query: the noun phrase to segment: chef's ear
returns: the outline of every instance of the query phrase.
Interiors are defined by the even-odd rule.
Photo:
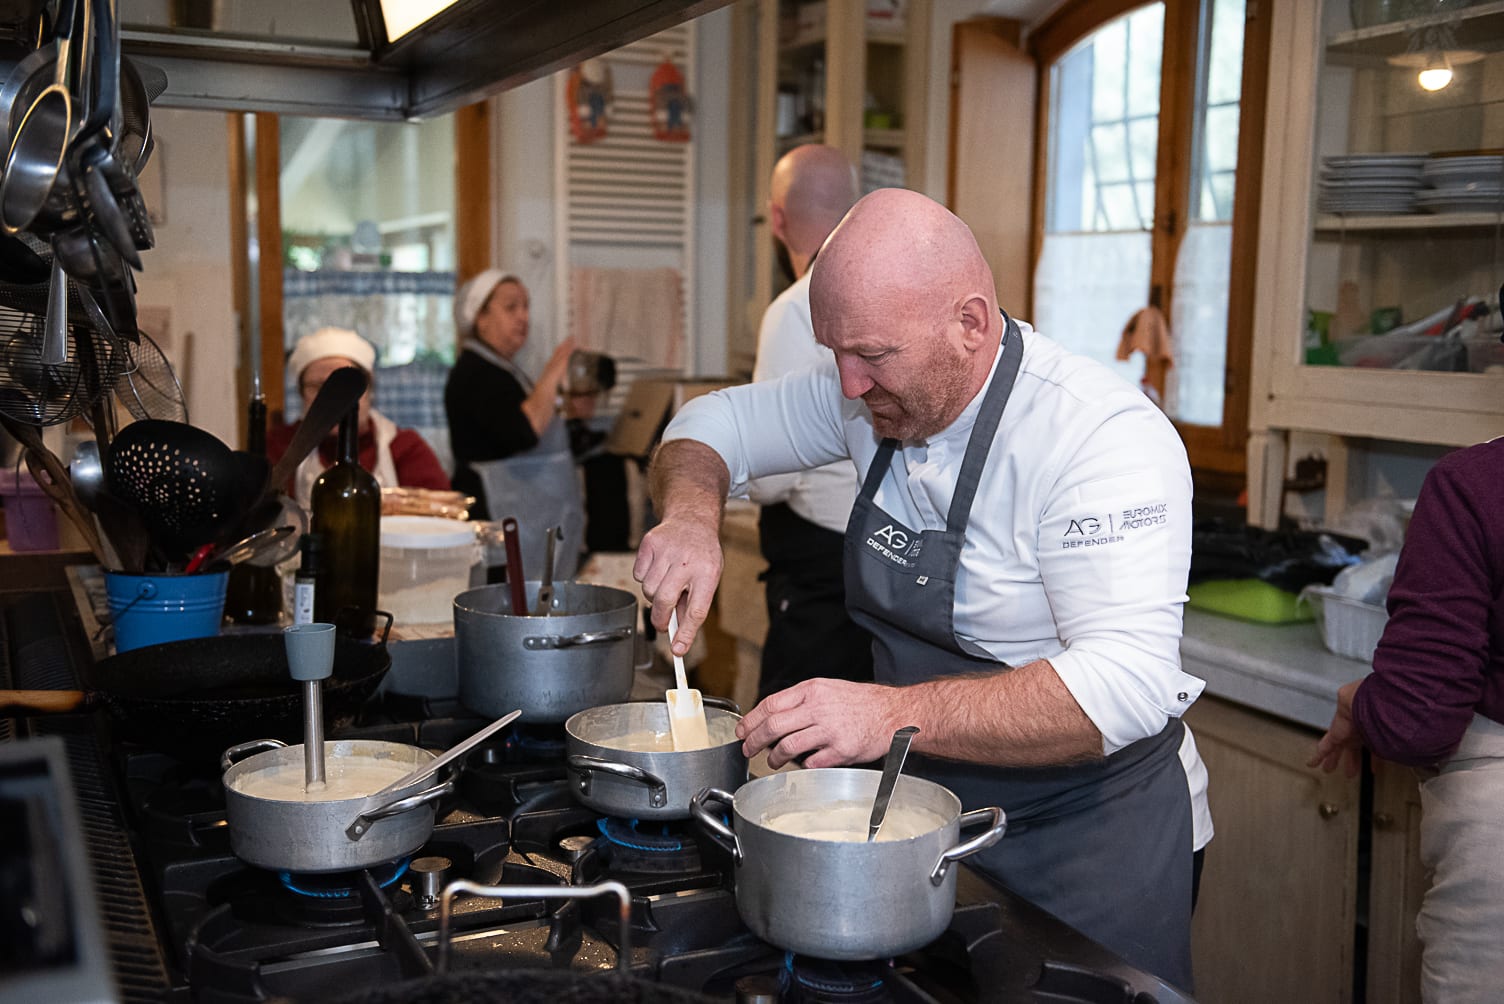
[[[973,296],[965,301],[961,308],[961,319],[963,327],[963,340],[968,349],[977,349],[993,338],[990,326],[992,319],[997,316],[995,311],[990,310],[985,299],[980,296]]]

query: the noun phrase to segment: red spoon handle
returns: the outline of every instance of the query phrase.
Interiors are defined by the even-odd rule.
[[[196,572],[213,552],[215,546],[212,542],[202,546],[194,553],[184,568],[184,573],[187,574]]]
[[[522,565],[518,521],[512,517],[505,517],[502,522],[507,560],[507,579],[510,589],[510,595],[513,615],[524,617],[527,613],[525,590],[525,579]]]

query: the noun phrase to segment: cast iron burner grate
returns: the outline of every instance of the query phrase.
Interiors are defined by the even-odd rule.
[[[297,895],[310,898],[328,900],[353,898],[358,895],[359,872],[326,873],[295,873],[287,871],[279,871],[278,878],[284,888]],[[398,861],[372,867],[369,871],[378,888],[386,889],[400,879],[409,870],[410,858],[404,857]]]
[[[837,1004],[844,1001],[859,1004],[883,1004],[894,1000],[890,984],[891,964],[881,961],[833,961],[787,953],[781,979],[781,999],[788,1004]]]
[[[597,828],[606,842],[606,860],[610,869],[616,871],[657,874],[698,872],[703,865],[699,844],[683,831],[682,824],[672,821],[659,823],[614,817],[603,817],[597,821]]]

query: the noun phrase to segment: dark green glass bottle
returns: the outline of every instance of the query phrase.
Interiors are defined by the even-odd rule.
[[[257,564],[253,559],[234,565],[229,572],[225,608],[225,615],[236,624],[273,624],[279,622],[283,607],[283,590],[281,577],[274,565]],[[258,392],[250,404],[246,452],[262,457],[266,457],[266,407]]]
[[[339,430],[339,459],[316,480],[311,493],[311,531],[322,536],[323,550],[316,581],[314,616],[318,622],[338,624],[341,633],[367,639],[374,632],[378,585],[381,505],[380,487],[374,477],[358,464],[358,404],[342,419]]]

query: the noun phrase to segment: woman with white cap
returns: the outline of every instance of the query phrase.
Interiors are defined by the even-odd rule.
[[[359,457],[362,467],[373,473],[381,487],[403,486],[447,490],[450,482],[439,460],[417,431],[401,428],[372,407],[372,383],[359,400]],[[376,358],[376,348],[352,330],[328,327],[299,339],[287,361],[286,370],[296,375],[305,413],[327,378],[338,369],[355,366],[373,378]],[[335,462],[336,438],[332,433],[298,466],[291,488],[295,499],[307,509],[312,486],[322,472]],[[268,457],[274,463],[285,452],[301,422],[270,431],[267,442]]]
[[[536,383],[513,361],[529,335],[529,293],[517,274],[493,268],[482,272],[458,289],[453,312],[462,349],[445,385],[445,404],[455,465],[453,488],[477,498],[474,514],[479,518],[524,517],[523,513],[503,510],[520,503],[491,497],[502,493],[496,462],[526,454],[532,460],[547,455],[569,457],[567,432],[557,406],[565,392],[569,361],[576,344],[572,338],[565,339],[553,352]]]

